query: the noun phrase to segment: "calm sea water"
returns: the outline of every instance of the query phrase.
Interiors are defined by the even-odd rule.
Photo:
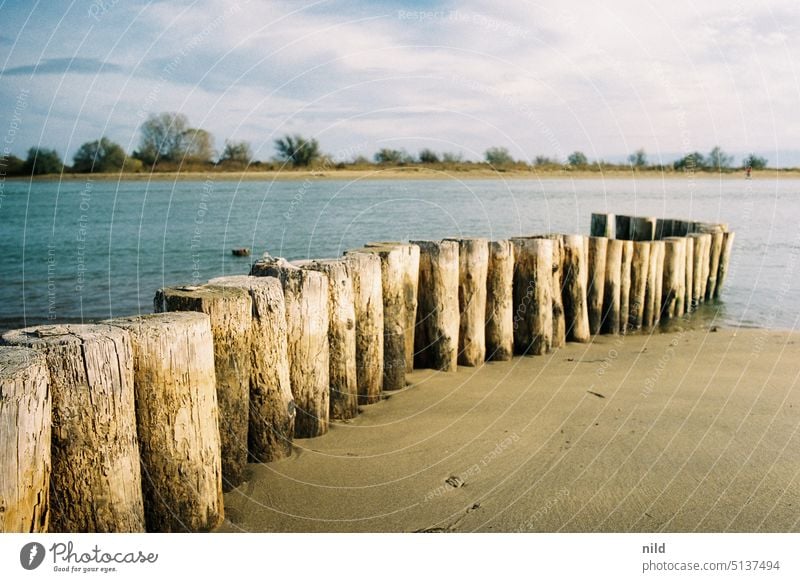
[[[783,328],[796,328],[800,304],[797,252],[800,245],[800,180],[739,179],[687,180],[450,180],[243,182],[227,181],[5,182],[0,193],[0,329],[57,321],[77,321],[151,312],[154,292],[160,286],[201,282],[218,275],[247,273],[252,259],[232,257],[231,248],[251,247],[255,258],[265,251],[291,259],[335,256],[369,241],[468,235],[504,238],[515,235],[554,232],[587,233],[591,211],[689,218],[697,220],[727,222],[737,235],[724,301],[713,312],[723,324]]]

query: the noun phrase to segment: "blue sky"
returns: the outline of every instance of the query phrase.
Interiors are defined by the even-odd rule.
[[[273,156],[272,140],[290,131],[317,137],[325,151],[339,158],[370,154],[382,147],[460,152],[477,160],[488,146],[504,146],[521,160],[543,155],[562,159],[577,149],[594,159],[616,160],[643,146],[652,162],[696,150],[706,152],[718,143],[737,156],[753,150],[782,165],[800,165],[800,79],[796,63],[800,54],[800,15],[793,0],[738,2],[678,0],[671,3],[623,0],[595,5],[578,0],[529,2],[504,0],[428,1],[195,1],[77,0],[73,2],[0,2],[0,140],[21,158],[32,144],[55,148],[69,160],[82,143],[106,135],[131,151],[139,144],[138,127],[150,112],[183,111],[193,125],[213,132],[219,150],[227,139],[250,140],[259,159]]]

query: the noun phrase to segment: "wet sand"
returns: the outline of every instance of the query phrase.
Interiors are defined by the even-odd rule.
[[[299,440],[294,457],[267,465],[250,465],[248,482],[226,495],[226,520],[219,531],[286,532],[411,532],[415,531],[582,532],[800,531],[800,334],[761,330],[694,330],[665,334],[597,337],[590,345],[570,344],[546,356],[518,358],[446,374],[422,369],[408,376],[409,387],[364,410],[353,422],[334,424],[330,433],[320,438]]]

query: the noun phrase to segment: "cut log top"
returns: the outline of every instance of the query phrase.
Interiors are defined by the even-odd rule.
[[[204,313],[191,311],[176,311],[174,312],[169,312],[123,317],[106,320],[105,324],[133,331],[144,331],[156,328],[163,328],[170,325],[187,326],[199,323],[204,323],[210,326],[208,315]]]
[[[9,346],[0,346],[0,380],[7,380],[21,377],[34,367],[44,365],[45,359],[41,353],[27,347]]]
[[[117,339],[125,336],[122,331],[111,326],[102,324],[63,324],[59,325],[49,325],[32,327],[9,331],[2,336],[5,343],[34,348],[46,348],[56,346],[79,345],[105,339]]]

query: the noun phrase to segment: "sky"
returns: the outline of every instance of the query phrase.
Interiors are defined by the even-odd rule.
[[[22,158],[30,146],[54,148],[69,161],[81,144],[106,135],[132,153],[139,143],[139,126],[151,114],[165,111],[186,113],[192,126],[210,130],[220,151],[226,139],[250,141],[257,160],[274,156],[274,140],[290,132],[317,138],[323,150],[338,160],[371,155],[381,148],[459,152],[467,159],[480,160],[488,147],[506,147],[516,159],[531,160],[539,154],[564,161],[571,152],[581,150],[591,159],[618,161],[642,147],[651,162],[667,162],[692,151],[707,152],[717,144],[738,158],[751,151],[768,158],[770,165],[800,166],[800,15],[795,0],[705,1],[622,0],[594,4],[584,0],[288,1],[227,0],[143,1],[132,0],[0,1],[0,137],[2,148]]]

